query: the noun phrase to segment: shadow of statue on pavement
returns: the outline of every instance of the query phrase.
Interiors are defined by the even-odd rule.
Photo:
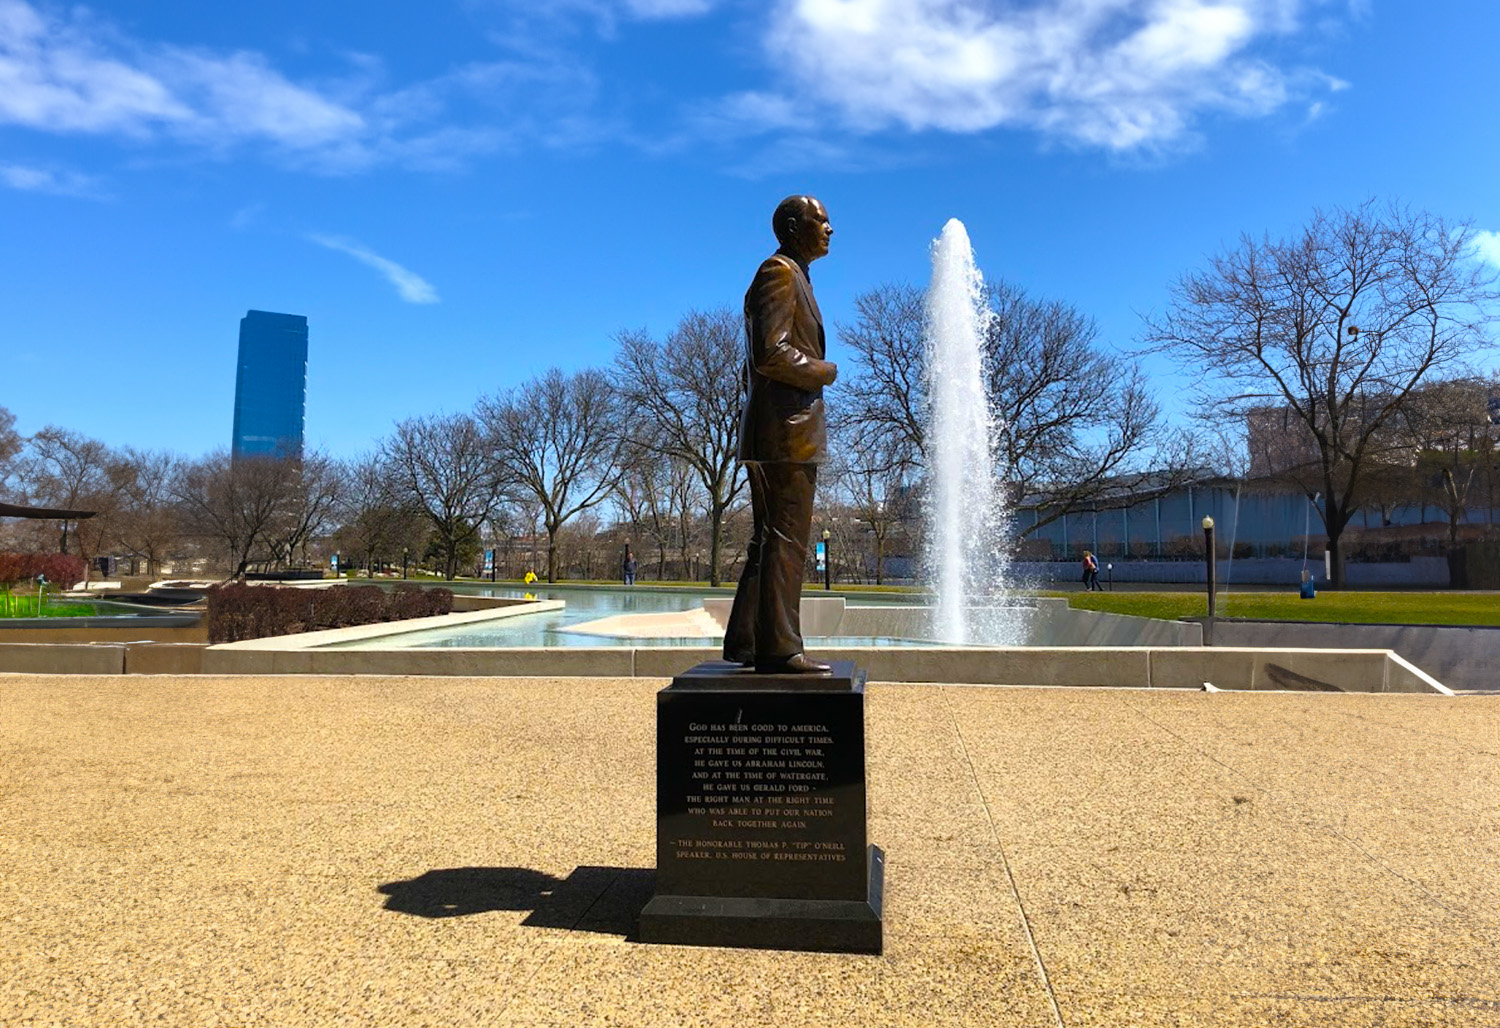
[[[526,926],[612,934],[634,939],[639,913],[654,892],[655,869],[578,866],[565,879],[526,867],[469,867],[430,870],[414,878],[379,885],[376,890],[386,896],[385,910],[429,918],[461,917],[497,911],[532,911],[522,924]]]

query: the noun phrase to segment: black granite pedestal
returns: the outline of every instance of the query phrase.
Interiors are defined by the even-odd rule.
[[[864,674],[850,662],[835,662],[831,676],[758,674],[726,662],[708,662],[683,673],[657,695],[657,892],[641,914],[640,937],[643,942],[880,954],[882,948],[883,853],[867,841],[864,733]]]

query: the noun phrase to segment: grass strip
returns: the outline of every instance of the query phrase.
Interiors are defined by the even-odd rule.
[[[1500,594],[1452,592],[1322,592],[1311,600],[1303,600],[1295,593],[1219,593],[1217,614],[1224,617],[1350,623],[1379,623],[1500,626]],[[1203,617],[1206,613],[1206,594],[1202,592],[1114,592],[1068,595],[1072,608],[1172,620],[1187,617]]]

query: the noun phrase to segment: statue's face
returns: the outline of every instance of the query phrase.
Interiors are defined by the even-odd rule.
[[[820,202],[814,201],[797,221],[796,236],[797,246],[809,261],[823,257],[829,252],[831,236],[833,232],[826,210]]]

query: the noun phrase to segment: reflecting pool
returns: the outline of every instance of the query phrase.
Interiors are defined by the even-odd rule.
[[[411,648],[579,647],[719,646],[720,636],[628,637],[570,631],[570,627],[616,615],[683,612],[701,607],[706,598],[728,598],[731,594],[724,590],[655,590],[643,587],[610,589],[536,586],[478,586],[467,583],[458,590],[464,594],[565,601],[565,609],[500,619],[490,622],[403,633],[329,645],[328,649]],[[811,649],[851,646],[898,646],[931,645],[930,641],[879,636],[806,637],[805,643]],[[876,600],[872,605],[887,606],[891,601]],[[916,597],[899,597],[908,604]],[[849,602],[850,608],[864,604]]]

